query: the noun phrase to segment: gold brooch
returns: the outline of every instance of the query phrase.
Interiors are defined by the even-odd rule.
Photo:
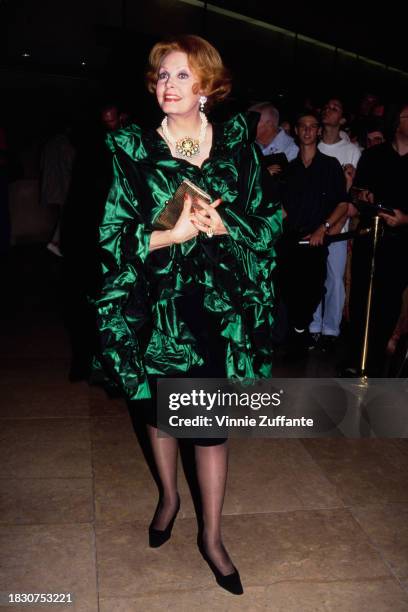
[[[187,137],[183,137],[175,143],[175,148],[177,153],[184,156],[189,157],[196,155],[200,149],[198,140]]]

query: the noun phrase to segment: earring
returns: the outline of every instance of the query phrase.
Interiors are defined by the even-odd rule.
[[[199,107],[201,112],[204,112],[205,105],[207,101],[207,97],[205,96],[200,96],[199,101]]]

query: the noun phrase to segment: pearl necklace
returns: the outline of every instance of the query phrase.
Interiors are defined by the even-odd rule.
[[[199,113],[201,122],[200,131],[198,139],[194,139],[188,135],[176,140],[169,133],[167,121],[167,116],[165,116],[161,124],[163,134],[167,142],[175,147],[176,152],[180,155],[186,157],[191,157],[200,153],[200,145],[202,145],[205,140],[208,123],[206,115],[202,112]]]

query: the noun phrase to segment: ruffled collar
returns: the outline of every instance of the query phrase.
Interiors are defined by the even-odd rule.
[[[108,134],[106,140],[108,146],[114,154],[119,148],[123,151],[133,160],[137,161],[157,159],[173,160],[177,163],[189,163],[184,160],[172,157],[168,146],[155,129],[144,130],[134,123],[127,127]],[[257,125],[260,117],[259,113],[249,111],[245,113],[239,113],[224,123],[213,123],[213,142],[209,158],[229,156],[236,153],[243,147],[255,141]]]

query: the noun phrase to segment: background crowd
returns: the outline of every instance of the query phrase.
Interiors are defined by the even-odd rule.
[[[366,92],[355,106],[345,104],[343,97],[332,93],[316,101],[306,97],[287,106],[275,101],[255,101],[241,109],[261,113],[256,137],[274,189],[284,208],[284,232],[278,246],[277,285],[277,314],[274,334],[276,351],[289,359],[304,359],[310,351],[340,353],[338,373],[349,376],[359,374],[367,312],[367,299],[372,259],[374,205],[379,203],[394,211],[381,213],[381,234],[377,257],[368,341],[369,345],[368,374],[374,377],[398,373],[399,365],[390,368],[392,354],[404,354],[407,328],[407,300],[404,293],[407,284],[408,172],[408,103],[385,103],[377,94]],[[134,121],[132,109],[111,100],[92,109],[90,117],[79,123],[58,114],[40,148],[41,205],[53,213],[54,223],[47,246],[52,256],[58,258],[64,277],[63,311],[72,342],[73,360],[71,379],[87,378],[95,345],[92,300],[99,283],[98,226],[111,182],[111,156],[104,143],[106,132],[119,129]],[[8,207],[7,185],[16,178],[16,163],[7,150],[6,129],[1,129],[0,134],[1,253],[7,254],[10,243],[10,219]]]

